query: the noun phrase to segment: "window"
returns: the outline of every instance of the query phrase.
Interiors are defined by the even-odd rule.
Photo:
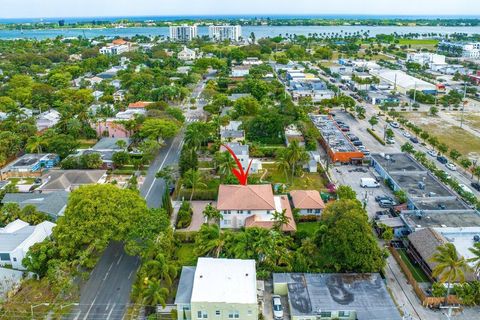
[[[252,314],[252,310],[248,310],[247,312],[248,316],[251,316]]]
[[[307,209],[307,213],[309,214],[313,213],[313,210],[311,209]]]
[[[184,306],[183,309],[183,311],[189,311],[190,309],[190,307],[188,306]]]
[[[250,214],[251,214],[251,210],[248,210],[247,213]]]
[[[197,313],[197,318],[201,319],[202,317],[202,313],[203,312],[199,311]]]
[[[0,261],[10,261],[10,254],[8,253],[0,253]]]
[[[229,311],[228,318],[231,319],[239,319],[239,311],[231,311],[230,313]]]
[[[215,312],[216,316],[220,316],[221,315],[221,311],[220,310],[216,310]]]
[[[231,225],[231,220],[223,220],[224,225],[228,226]]]
[[[319,209],[315,209],[315,213],[317,214],[320,214],[321,212],[321,210]]]
[[[330,318],[331,316],[331,312],[327,311],[324,311],[320,312],[320,317],[325,318]]]
[[[15,263],[17,260],[17,258],[14,257],[13,260]]]
[[[243,214],[243,210],[237,210],[237,214]]]
[[[350,317],[350,311],[339,311],[339,312],[338,316],[341,317],[348,317],[346,318]]]
[[[208,317],[208,313],[205,311],[198,311],[197,314],[197,318],[200,319],[207,319]]]
[[[265,213],[270,214],[271,213],[270,210],[266,210],[268,211]]]

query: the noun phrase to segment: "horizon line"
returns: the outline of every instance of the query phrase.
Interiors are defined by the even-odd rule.
[[[360,13],[343,13],[303,14],[299,13],[295,14],[287,13],[277,13],[273,14],[263,13],[247,13],[243,14],[235,13],[231,14],[227,13],[221,14],[171,14],[165,15],[159,14],[147,15],[149,14],[133,15],[107,15],[103,16],[101,15],[97,16],[93,15],[81,16],[50,16],[28,17],[0,17],[0,20],[27,19],[72,19],[76,18],[80,19],[93,18],[130,18],[135,17],[139,18],[146,17],[176,18],[211,17],[215,17],[219,18],[224,17],[256,17],[260,18],[279,17],[325,17],[332,16],[339,17],[346,16],[353,17],[358,16],[359,18],[364,17],[413,17],[452,18],[456,17],[461,18],[476,19],[480,19],[480,14],[404,14],[382,13],[376,14],[368,13],[364,14]]]

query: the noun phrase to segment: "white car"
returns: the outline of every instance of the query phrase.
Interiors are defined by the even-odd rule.
[[[386,142],[388,144],[395,144],[395,139],[393,138],[388,138]]]
[[[452,163],[448,163],[444,165],[448,168],[448,169],[452,171],[456,171],[457,169],[457,167]]]
[[[428,154],[431,156],[436,158],[438,156],[438,152],[434,150],[430,150],[429,152],[428,150]]]
[[[284,317],[283,308],[281,301],[281,297],[278,295],[273,295],[272,298],[272,302],[273,316],[275,320],[283,320]]]
[[[403,134],[403,136],[407,138],[411,138],[412,137],[410,133],[406,131],[404,131]]]
[[[398,122],[390,122],[390,126],[393,128],[399,128],[400,126]]]

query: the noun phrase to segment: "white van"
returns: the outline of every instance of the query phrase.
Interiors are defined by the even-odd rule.
[[[360,185],[363,188],[379,188],[380,186],[380,184],[375,180],[377,179],[371,178],[361,178]]]
[[[464,184],[459,184],[459,187],[466,193],[474,194],[472,190],[467,186]]]

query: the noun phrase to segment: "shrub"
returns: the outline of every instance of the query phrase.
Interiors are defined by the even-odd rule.
[[[383,145],[386,145],[385,141],[376,134],[372,129],[368,128],[367,129],[367,130],[377,141]]]
[[[177,217],[177,222],[176,227],[179,229],[187,228],[190,225],[192,218],[193,213],[189,202],[183,202],[179,210]]]

